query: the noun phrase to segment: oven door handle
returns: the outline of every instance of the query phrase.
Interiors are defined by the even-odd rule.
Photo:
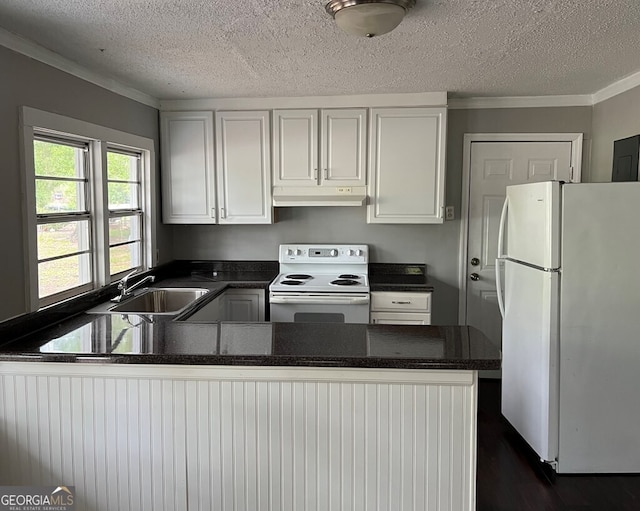
[[[369,304],[369,296],[344,296],[346,297],[336,296],[327,297],[319,296],[279,296],[270,296],[270,303],[277,304],[307,304],[346,305]]]

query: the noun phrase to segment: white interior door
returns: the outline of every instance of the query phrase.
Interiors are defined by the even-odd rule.
[[[500,348],[502,337],[502,320],[498,309],[495,277],[495,261],[497,254],[498,225],[506,191],[506,186],[510,185],[551,180],[571,181],[572,155],[577,154],[572,141],[472,141],[469,150],[469,181],[468,232],[465,274],[465,283],[461,292],[466,293],[460,315],[466,318],[466,324],[477,327]]]

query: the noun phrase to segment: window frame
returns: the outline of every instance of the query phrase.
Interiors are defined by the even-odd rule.
[[[88,254],[91,261],[93,252],[93,244],[91,182],[91,168],[89,158],[90,151],[89,145],[86,141],[38,131],[34,131],[34,141],[60,145],[77,149],[82,152],[82,163],[83,177],[74,179],[70,178],[59,178],[52,176],[41,176],[35,173],[34,165],[34,184],[36,191],[38,181],[54,181],[83,183],[82,190],[83,209],[70,212],[59,212],[39,213],[36,206],[36,214],[37,232],[42,227],[50,224],[88,221],[88,240],[87,249],[72,253],[50,257],[37,257],[38,272],[41,265],[39,264],[71,257],[75,255]],[[93,289],[94,285],[94,263],[90,262],[89,282],[48,295],[39,299],[40,305],[45,306]],[[33,148],[35,154],[35,144]]]
[[[125,272],[111,277],[109,265],[109,223],[107,165],[107,151],[112,149],[140,154],[140,196],[142,244],[141,265],[138,269],[149,270],[157,264],[156,236],[157,200],[156,185],[155,142],[151,139],[29,107],[23,106],[20,110],[20,137],[23,202],[25,281],[26,310],[32,312],[44,307],[58,303],[65,299],[77,297],[110,284]],[[89,147],[89,167],[86,171],[90,183],[88,200],[92,249],[92,281],[87,289],[76,288],[40,299],[38,291],[37,229],[34,142],[41,135],[87,143]],[[55,300],[48,299],[55,296]]]
[[[142,266],[138,265],[113,274],[109,266],[109,272],[111,281],[119,280],[125,275],[135,269],[141,269],[144,265],[146,252],[145,241],[145,226],[144,212],[145,208],[144,191],[145,184],[142,175],[142,171],[145,155],[139,150],[132,150],[128,148],[124,148],[111,144],[107,144],[106,153],[116,153],[138,158],[137,181],[125,181],[109,179],[107,165],[104,180],[108,191],[108,187],[109,183],[129,183],[138,185],[138,190],[137,207],[133,208],[128,208],[110,209],[107,199],[106,211],[109,220],[132,216],[138,216],[140,224],[141,239],[140,242],[141,253],[140,260]],[[127,242],[112,244],[109,239],[109,231],[107,228],[107,233],[106,242],[109,250],[115,246],[120,246],[131,244],[131,242]],[[110,261],[110,253],[109,251],[106,258]]]

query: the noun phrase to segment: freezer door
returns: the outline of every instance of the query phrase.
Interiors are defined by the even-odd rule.
[[[510,261],[505,261],[505,276],[502,369],[502,413],[544,461],[557,460],[558,450],[558,355],[559,273],[540,270]]]
[[[595,183],[567,185],[563,187],[563,237],[562,256],[560,376],[560,444],[558,472],[640,473],[640,183],[622,183]]]
[[[560,183],[556,181],[539,182],[507,187],[506,205],[507,209],[505,246],[501,255],[514,260],[522,261],[541,268],[557,269],[560,265]]]

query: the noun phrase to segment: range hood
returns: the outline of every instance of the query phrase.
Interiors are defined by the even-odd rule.
[[[273,206],[279,207],[312,206],[363,206],[366,202],[366,187],[317,187],[273,187]]]

